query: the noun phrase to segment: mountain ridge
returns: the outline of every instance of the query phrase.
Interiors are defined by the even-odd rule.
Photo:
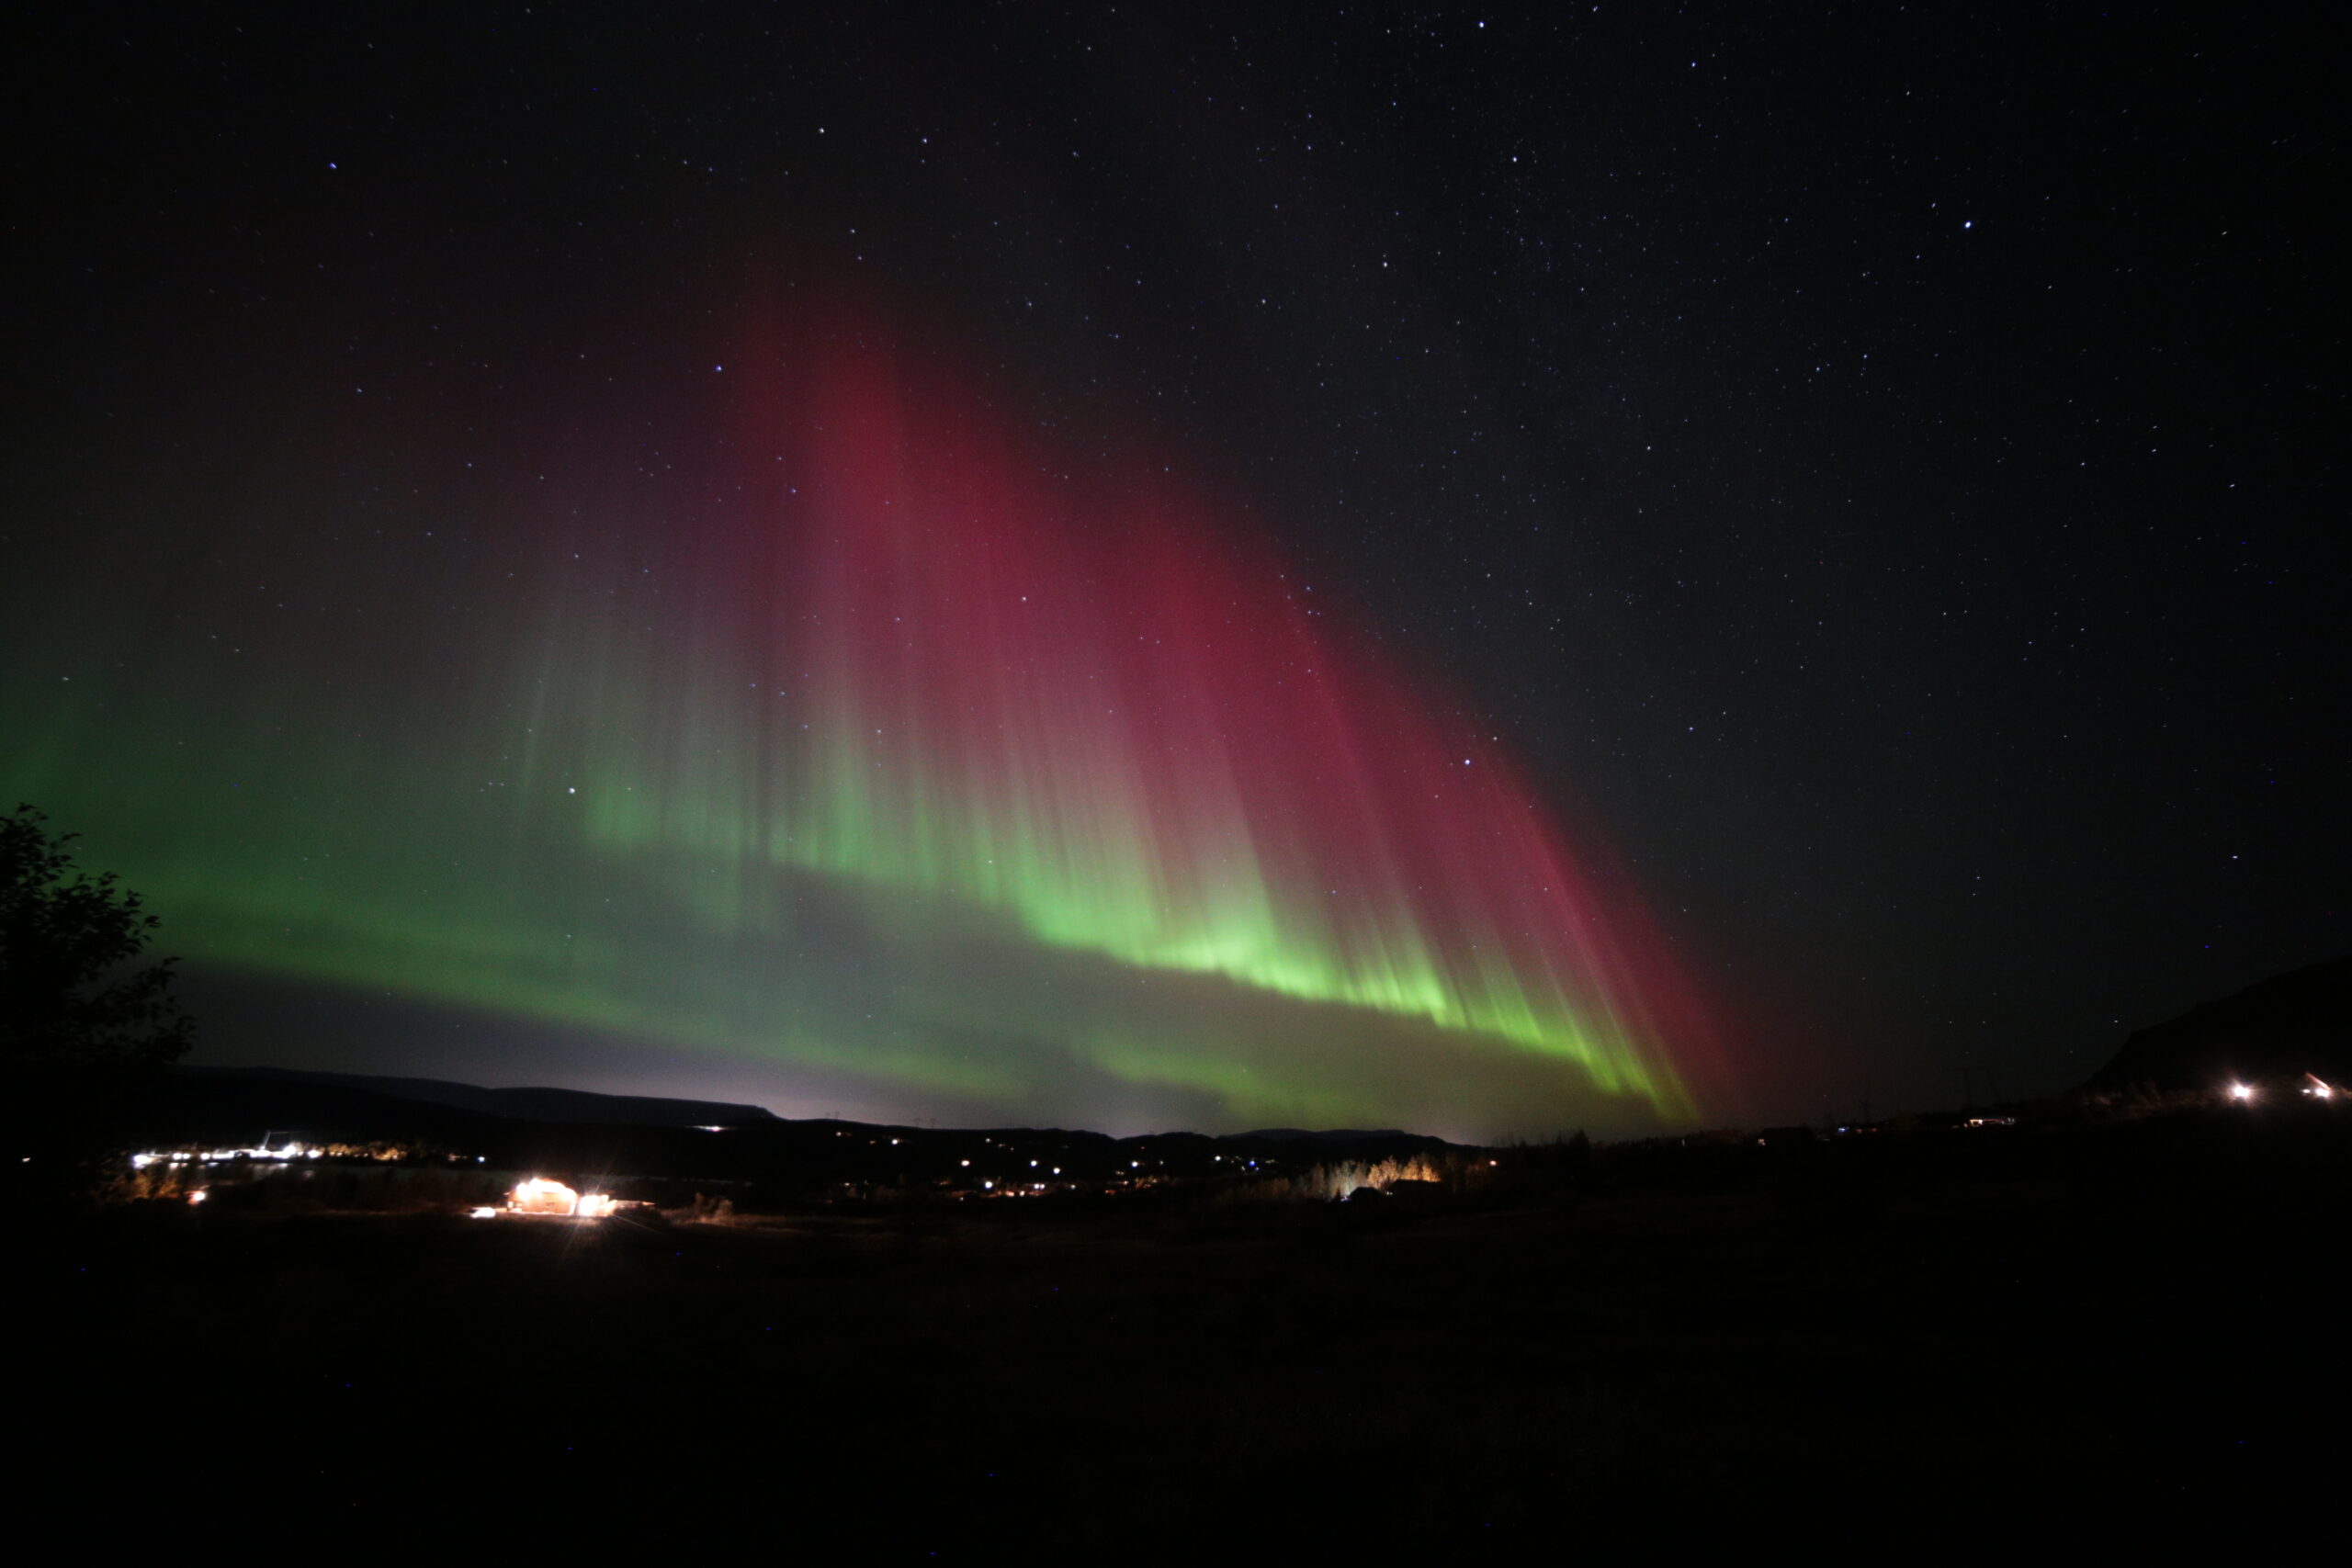
[[[686,1127],[764,1123],[781,1120],[761,1106],[664,1097],[615,1095],[551,1087],[488,1088],[448,1080],[257,1066],[184,1066],[175,1070],[187,1074],[358,1090],[515,1121],[576,1124]]]
[[[2228,1079],[2297,1078],[2309,1072],[2335,1082],[2352,1077],[2352,956],[2347,954],[2267,977],[2226,997],[2200,1002],[2168,1021],[2133,1032],[2112,1058],[2081,1086],[2088,1092],[2113,1091],[2143,1084],[2165,1091],[2214,1088]]]

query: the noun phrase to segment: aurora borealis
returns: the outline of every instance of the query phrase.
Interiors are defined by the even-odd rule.
[[[2132,1029],[2352,946],[2341,818],[2337,265],[2324,48],[2183,12],[1989,28],[1964,13],[1555,9],[776,7],[717,2],[686,26],[594,6],[60,12],[28,99],[52,128],[10,150],[16,280],[0,458],[0,784],[153,900],[204,1030],[196,1059],[760,1101],[780,1111],[1114,1129],[1386,1123],[1467,1137],[1813,1121],[2079,1083]]]
[[[0,373],[0,790],[155,916],[193,1049],[161,1080],[23,1055],[62,1051],[52,910],[22,876],[0,927],[0,1033],[29,1337],[68,1377],[26,1377],[51,1512],[155,1524],[174,1551],[210,1516],[462,1558],[577,1523],[599,1552],[707,1540],[941,1558],[1614,1551],[1861,1512],[1907,1540],[1950,1518],[1956,1486],[1988,1517],[2278,1517],[2315,1495],[2308,1376],[2149,1380],[2152,1359],[2324,1336],[2324,1245],[2352,1099],[2218,1058],[2253,1100],[2113,1083],[2168,1021],[2253,1018],[2352,955],[2341,26],[2324,7],[1413,4],[405,0],[398,6],[125,3],[15,8]],[[330,1435],[274,1467],[249,1443],[176,1440],[178,1411],[286,1412]],[[537,1176],[628,1205],[604,1221],[499,1213],[494,1195]],[[90,1465],[159,1427],[155,1462]]]
[[[6,786],[28,799],[77,798],[198,961],[688,1047],[790,1077],[798,1063],[908,1106],[940,1087],[959,1105],[1136,1117],[1178,1107],[1204,1124],[1422,1121],[1468,1128],[1691,1118],[1704,1025],[1625,879],[1568,844],[1493,744],[1435,704],[1165,465],[1127,457],[1080,462],[1012,431],[940,348],[903,349],[884,310],[817,301],[785,324],[771,310],[708,383],[734,434],[705,481],[730,503],[693,522],[608,503],[605,526],[507,527],[510,611],[471,620],[476,646],[418,658],[439,617],[399,584],[344,583],[336,622],[372,627],[372,654],[314,625],[245,662],[238,684],[176,691],[167,666],[60,675],[41,744],[19,753]],[[394,671],[355,704],[332,671],[357,654]]]

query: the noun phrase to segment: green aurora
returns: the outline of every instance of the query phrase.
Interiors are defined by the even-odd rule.
[[[753,481],[632,507],[592,454],[560,491],[469,496],[432,528],[390,502],[354,508],[347,472],[317,460],[243,476],[232,527],[192,528],[170,559],[103,525],[54,546],[53,594],[24,597],[6,667],[0,789],[40,806],[166,917],[168,946],[206,970],[695,1053],[719,1082],[801,1113],[845,1095],[865,1111],[1125,1125],[1401,1124],[1461,1134],[1690,1122],[1705,1030],[1624,879],[1574,859],[1502,756],[1445,721],[1380,659],[1305,609],[1281,570],[1160,477],[1106,471],[1058,485],[965,397],[846,334],[741,414],[771,460]],[[216,1060],[291,1050],[335,1066],[334,1041],[243,1043],[217,1029],[205,1048]],[[478,1074],[564,1081],[565,1062],[485,1061]]]

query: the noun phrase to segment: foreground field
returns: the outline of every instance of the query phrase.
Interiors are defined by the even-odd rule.
[[[2331,1127],[2212,1123],[1968,1164],[1597,1178],[1510,1200],[1243,1207],[1213,1203],[1008,1205],[650,1225],[334,1214],[228,1223],[181,1209],[117,1210],[32,1244],[35,1359],[20,1417],[50,1438],[30,1495],[62,1500],[120,1493],[138,1507],[86,1517],[231,1532],[324,1527],[335,1540],[448,1545],[471,1532],[588,1533],[604,1542],[850,1539],[880,1556],[999,1557],[1008,1544],[1156,1558],[1198,1543],[1399,1546],[1623,1531],[1655,1540],[1905,1517],[1938,1532],[2060,1516],[2086,1522],[2284,1500],[2335,1465],[2322,1412],[2340,1399],[2335,1285],[2344,1142]]]

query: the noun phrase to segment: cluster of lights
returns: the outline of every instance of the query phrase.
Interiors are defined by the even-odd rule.
[[[220,1164],[236,1162],[288,1164],[302,1161],[315,1161],[326,1156],[329,1151],[323,1146],[290,1142],[285,1145],[139,1152],[130,1156],[133,1169],[143,1170],[156,1165]],[[404,1150],[394,1148],[367,1156],[379,1161],[407,1157]],[[335,1157],[342,1158],[357,1157],[345,1148]],[[445,1156],[452,1163],[466,1157],[453,1153]],[[486,1163],[486,1156],[471,1156],[478,1165]]]
[[[215,1164],[243,1160],[283,1163],[321,1157],[322,1150],[317,1147],[290,1143],[277,1147],[227,1148],[198,1151],[183,1150],[137,1153],[131,1156],[132,1168],[143,1170],[155,1164]]]
[[[594,1219],[609,1217],[619,1210],[619,1201],[606,1193],[580,1193],[560,1182],[534,1177],[517,1185],[510,1193],[505,1213]],[[490,1207],[474,1208],[470,1216],[480,1219],[496,1218],[502,1211]]]
[[[2337,1091],[2335,1087],[2313,1073],[2305,1072],[2300,1092],[2305,1097],[2325,1101],[2334,1100]],[[2232,1101],[2243,1104],[2252,1103],[2261,1096],[2257,1086],[2242,1081],[2233,1081],[2225,1091]]]

